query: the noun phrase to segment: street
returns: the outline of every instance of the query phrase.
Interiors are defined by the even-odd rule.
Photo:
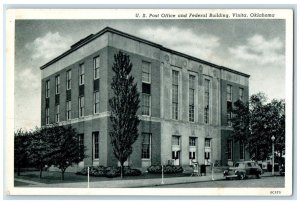
[[[165,185],[153,186],[150,188],[240,188],[238,187],[245,188],[262,188],[266,187],[279,188],[284,187],[285,177],[283,176],[277,176],[273,177],[269,176],[271,177],[263,177],[260,179],[253,178],[249,178],[244,180],[238,180],[234,179],[230,180],[207,181],[203,182],[198,182],[179,184],[173,184]]]

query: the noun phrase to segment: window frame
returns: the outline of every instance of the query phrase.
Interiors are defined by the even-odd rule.
[[[227,160],[228,160],[232,161],[233,159],[233,140],[232,139],[228,139],[227,142]],[[229,150],[230,148],[230,152]]]
[[[100,140],[99,133],[98,131],[96,132],[92,132],[93,144],[93,160],[99,160],[100,158],[100,150],[99,146],[100,142],[99,142]],[[98,157],[96,157],[96,152],[97,154]],[[97,142],[96,143],[96,138],[97,138]],[[97,137],[95,137],[96,135]]]
[[[197,114],[195,114],[196,94],[196,76],[192,74],[189,74],[189,90],[188,94],[189,94],[188,98],[189,110],[189,114],[188,119],[189,117],[189,122],[195,122],[195,115]],[[193,100],[191,104],[191,95],[193,95],[192,100]]]
[[[171,84],[171,119],[174,120],[180,120],[180,110],[179,106],[180,102],[179,100],[180,92],[180,71],[173,68],[171,70],[171,75],[172,79]],[[173,74],[176,73],[177,75],[177,84],[174,83],[174,79]],[[172,99],[175,99],[174,95],[174,91],[176,90],[176,101]]]
[[[192,147],[196,147],[197,145],[197,137],[190,136],[189,139],[189,146]]]
[[[80,96],[79,99],[79,104],[78,102],[79,108],[79,112],[78,110],[79,116],[79,118],[84,117],[84,113],[85,103],[85,97],[84,96]]]
[[[45,119],[46,121],[45,120],[46,125],[49,125],[50,123],[50,111],[48,106],[46,109],[45,107]]]
[[[210,109],[211,93],[211,79],[207,78],[204,78],[204,124],[210,124],[211,116],[210,118],[211,113],[210,115]]]
[[[152,142],[152,134],[150,133],[143,132],[142,134],[142,139],[141,146],[142,144],[141,151],[141,159],[144,160],[151,160],[151,151],[152,147],[151,149],[152,144],[151,146]],[[147,156],[149,156],[148,158],[144,157],[142,156],[144,156],[144,152],[143,149],[144,151],[144,146],[142,145],[147,145],[148,147],[148,151],[150,151],[146,153],[150,155]],[[149,137],[149,144],[145,143],[143,143],[144,139],[144,136],[143,135],[148,135]]]
[[[100,55],[96,56],[93,58],[93,76],[94,80],[99,79],[100,77],[100,66],[101,68],[100,63],[101,63],[100,60]],[[97,68],[97,58],[99,61],[99,65]]]
[[[59,94],[60,92],[60,75],[57,75],[55,78],[55,94]]]
[[[55,107],[55,122],[58,123],[60,122],[60,104],[57,104]]]
[[[45,86],[45,98],[49,98],[50,96],[50,79],[48,79],[47,81],[46,79]]]
[[[93,94],[93,113],[96,114],[100,113],[100,92],[98,91],[94,91]],[[98,102],[97,102],[96,98],[97,100],[97,93],[98,95]],[[97,111],[98,109],[98,113]]]
[[[72,100],[66,102],[66,120],[71,120],[72,118],[71,113],[72,109],[72,105],[71,101]]]
[[[84,85],[85,83],[85,63],[80,63],[79,66],[79,85]]]
[[[204,147],[209,148],[211,148],[211,138],[205,138],[204,145]],[[207,145],[208,144],[210,145]]]
[[[142,82],[145,83],[151,84],[151,71],[152,65],[151,67],[151,62],[146,61],[142,60],[142,78]],[[150,72],[144,72],[144,66],[143,65],[146,64],[148,65],[148,71]],[[149,81],[144,80],[144,73],[146,73],[149,77],[148,76],[149,80]]]
[[[72,84],[72,74],[71,69],[70,69],[66,71],[66,88],[67,90],[71,90]]]

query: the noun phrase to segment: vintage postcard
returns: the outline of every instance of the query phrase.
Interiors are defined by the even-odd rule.
[[[72,9],[7,9],[6,14],[6,94],[5,177],[6,195],[154,195],[181,196],[291,196],[293,191],[293,130],[292,126],[293,74],[293,9]]]

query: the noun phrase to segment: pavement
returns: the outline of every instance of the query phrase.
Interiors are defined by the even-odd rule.
[[[94,181],[89,183],[89,188],[127,188],[150,187],[158,187],[163,185],[192,183],[210,181],[224,180],[223,173],[219,172],[212,173],[210,172],[205,175],[199,176],[195,175],[186,177],[180,177],[160,178],[142,179],[122,180],[100,181]],[[15,178],[15,181],[23,182],[28,184],[27,187],[36,187],[59,188],[88,188],[88,182],[83,182],[61,183],[49,184],[41,183],[23,179]],[[271,172],[266,172],[261,176],[271,176]]]

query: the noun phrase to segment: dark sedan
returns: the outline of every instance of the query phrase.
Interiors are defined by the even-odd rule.
[[[231,178],[237,178],[242,180],[250,176],[255,176],[256,178],[260,178],[263,172],[260,166],[254,161],[243,161],[235,163],[234,167],[230,167],[230,168],[224,171],[224,176],[226,179]]]

